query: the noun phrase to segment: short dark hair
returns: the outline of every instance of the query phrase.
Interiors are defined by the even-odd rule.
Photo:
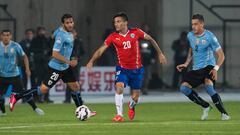
[[[204,18],[203,15],[199,14],[194,14],[192,17],[192,19],[197,19],[202,22],[204,22]]]
[[[70,14],[64,14],[61,18],[61,22],[64,23],[65,19],[72,18],[74,17]]]
[[[117,14],[113,16],[113,20],[117,17],[121,17],[125,20],[123,21],[128,21],[128,17],[126,13],[122,12],[121,12],[117,13]]]
[[[9,32],[11,34],[12,33],[10,29],[5,29],[1,31],[1,35],[2,34],[5,32]]]

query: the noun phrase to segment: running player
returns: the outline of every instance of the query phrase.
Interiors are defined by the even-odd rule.
[[[82,98],[80,92],[80,86],[76,79],[72,70],[72,67],[75,67],[77,64],[77,60],[70,60],[70,57],[72,53],[73,45],[73,38],[72,31],[74,27],[74,22],[73,18],[71,14],[64,14],[61,19],[62,25],[62,27],[58,28],[55,33],[54,31],[55,36],[55,40],[53,48],[52,57],[48,65],[49,65],[49,69],[46,77],[40,87],[40,93],[44,94],[47,93],[50,88],[51,88],[61,79],[65,82],[72,91],[72,97],[76,105],[76,107],[81,106],[83,103]],[[17,95],[12,94],[10,101],[10,106],[12,110],[14,107],[15,102],[16,103],[18,99],[34,91],[35,90],[29,90],[29,93],[24,93]],[[91,112],[91,116],[92,116],[96,115],[96,112]]]
[[[135,107],[139,100],[140,91],[142,84],[144,69],[141,62],[141,58],[138,39],[142,39],[149,40],[157,51],[160,63],[164,64],[166,63],[166,59],[155,40],[150,36],[141,30],[137,28],[128,28],[128,16],[124,13],[118,13],[113,17],[113,21],[116,31],[112,33],[108,36],[103,44],[94,54],[86,66],[89,70],[92,68],[93,64],[103,53],[109,46],[114,45],[117,52],[118,58],[118,65],[116,68],[116,76],[115,85],[116,89],[115,98],[115,102],[117,111],[117,115],[112,120],[116,122],[120,122],[124,121],[123,114],[123,91],[127,84],[130,86],[132,93],[131,98],[128,104],[129,109],[128,114],[130,120],[133,120],[135,115]]]
[[[190,43],[191,48],[189,50],[188,56],[186,62],[176,67],[180,72],[190,64],[191,60],[193,60],[193,69],[185,74],[183,77],[183,81],[180,87],[180,91],[184,94],[191,100],[195,103],[203,107],[203,113],[200,120],[207,120],[209,112],[212,108],[209,103],[205,101],[194,91],[191,89],[201,85],[199,84],[204,84],[206,92],[211,96],[213,102],[217,108],[221,113],[221,120],[229,120],[230,117],[224,108],[223,104],[219,95],[214,88],[214,84],[217,79],[217,71],[224,61],[225,57],[220,45],[217,39],[213,33],[208,30],[204,29],[204,18],[201,14],[196,14],[192,16],[192,31],[188,33],[188,39]],[[217,62],[214,55],[214,54],[217,56]]]
[[[1,37],[2,41],[0,43],[0,106],[1,114],[3,115],[5,114],[4,95],[9,86],[12,85],[13,94],[14,93],[20,93],[24,91],[25,91],[22,81],[20,78],[20,72],[17,66],[17,61],[19,57],[23,57],[24,64],[26,71],[26,75],[29,76],[31,75],[31,71],[30,73],[28,58],[19,44],[11,40],[12,38],[12,34],[10,30],[3,30],[1,33]],[[38,115],[44,115],[44,112],[39,108],[36,105],[31,94],[25,97],[27,102]]]

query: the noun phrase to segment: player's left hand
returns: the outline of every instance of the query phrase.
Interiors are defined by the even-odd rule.
[[[217,80],[217,71],[214,69],[212,69],[209,74],[211,75],[213,80]]]
[[[162,53],[158,55],[160,62],[160,64],[167,64],[167,60],[163,53]]]
[[[31,72],[30,69],[26,69],[25,72],[26,72],[26,76],[29,77],[31,76]]]

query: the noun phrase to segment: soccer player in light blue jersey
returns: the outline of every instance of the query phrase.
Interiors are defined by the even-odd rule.
[[[72,97],[75,103],[76,107],[83,105],[82,96],[81,98],[80,89],[80,85],[75,76],[74,75],[72,68],[76,66],[78,62],[77,59],[71,60],[70,58],[72,53],[73,47],[73,40],[74,42],[72,31],[74,27],[74,22],[73,18],[71,14],[64,14],[61,19],[62,25],[62,26],[57,29],[54,33],[55,42],[54,43],[52,54],[52,58],[48,64],[49,68],[46,77],[40,87],[40,91],[39,92],[43,94],[47,93],[50,88],[51,88],[61,79],[65,82],[72,91]],[[16,103],[18,99],[25,96],[34,91],[34,88],[33,90],[29,90],[28,93],[24,93],[17,95],[13,95],[10,100],[11,109],[12,108],[14,108],[14,104]],[[92,116],[96,115],[96,112],[91,112],[90,116]]]
[[[200,120],[207,120],[209,112],[212,108],[210,104],[204,100],[192,89],[202,84],[203,84],[206,91],[211,97],[214,104],[221,114],[221,120],[229,120],[230,118],[224,107],[221,99],[218,93],[215,91],[214,84],[217,79],[217,72],[220,67],[224,61],[225,57],[222,49],[216,37],[213,33],[208,30],[204,29],[204,18],[201,14],[196,14],[192,16],[192,31],[188,33],[188,39],[190,43],[190,47],[187,59],[185,63],[177,66],[176,68],[181,72],[185,67],[186,69],[192,60],[193,64],[193,69],[184,75],[182,83],[180,87],[180,91],[185,95],[192,101],[197,104],[203,107],[203,113]]]
[[[24,64],[26,71],[26,75],[29,76],[31,75],[31,71],[30,73],[28,58],[19,44],[11,40],[12,36],[11,31],[9,30],[4,30],[1,32],[1,36],[0,49],[0,115],[4,115],[5,113],[4,99],[4,95],[6,92],[9,86],[12,85],[13,94],[14,93],[20,93],[24,91],[25,91],[22,81],[20,78],[20,72],[18,67],[17,66],[17,61],[19,57],[23,57]],[[44,112],[36,106],[36,105],[31,94],[29,94],[29,95],[25,97],[28,103],[33,109],[36,113],[40,115],[44,115]],[[12,109],[9,110],[12,111]]]

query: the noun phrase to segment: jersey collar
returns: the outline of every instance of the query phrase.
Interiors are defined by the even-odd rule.
[[[196,37],[201,37],[205,35],[206,29],[204,29],[203,33],[199,35],[196,35]]]
[[[124,37],[126,37],[129,32],[129,29],[126,34],[122,34],[120,33],[118,34]]]

